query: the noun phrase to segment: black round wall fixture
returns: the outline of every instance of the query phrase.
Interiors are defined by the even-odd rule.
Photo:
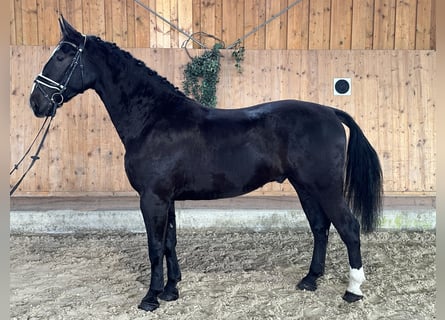
[[[334,78],[334,95],[351,95],[351,79],[349,78]]]

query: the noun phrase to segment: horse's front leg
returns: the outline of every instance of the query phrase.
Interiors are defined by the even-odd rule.
[[[142,300],[138,307],[146,311],[153,311],[159,307],[158,295],[164,291],[163,259],[165,250],[165,238],[168,219],[168,209],[169,203],[162,200],[154,194],[148,193],[141,194],[141,205],[140,205],[146,229],[148,241],[149,257],[151,265],[151,277],[149,289],[146,295]]]
[[[168,280],[163,292],[159,296],[159,298],[165,301],[173,301],[179,299],[179,292],[177,288],[177,284],[181,279],[181,274],[176,252],[177,237],[176,234],[176,226],[175,211],[174,202],[172,202],[169,208],[168,213],[168,222],[166,234],[165,247],[165,254],[167,265],[167,272]]]

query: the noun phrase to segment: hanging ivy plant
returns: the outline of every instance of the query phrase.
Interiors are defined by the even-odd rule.
[[[184,75],[183,88],[185,94],[191,96],[203,105],[210,107],[216,107],[217,103],[216,91],[219,80],[220,64],[221,55],[220,50],[224,48],[224,43],[219,39],[214,36],[205,33],[199,32],[200,34],[214,39],[218,41],[211,50],[206,50],[201,56],[191,57],[186,48],[187,42],[191,39],[189,38],[183,45],[187,52],[191,60],[186,66],[184,70]],[[235,48],[231,56],[235,59],[235,66],[239,73],[242,73],[241,63],[244,59],[245,48],[240,45],[240,41],[233,46]]]
[[[232,56],[235,60],[235,66],[238,72],[238,73],[242,73],[242,69],[241,62],[244,61],[245,48],[239,45],[239,43],[235,46],[235,50],[232,52]]]
[[[216,107],[217,102],[216,93],[216,86],[219,81],[220,61],[221,54],[220,53],[220,49],[224,46],[220,43],[216,43],[211,50],[206,50],[202,55],[194,57],[192,59],[186,66],[184,72],[185,79],[183,82],[184,91],[186,95],[190,95],[199,102],[204,105],[210,107]]]

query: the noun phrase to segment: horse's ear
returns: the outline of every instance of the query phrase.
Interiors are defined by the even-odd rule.
[[[64,38],[74,40],[78,39],[82,37],[82,34],[80,33],[66,21],[62,14],[59,18],[59,23],[63,39]]]

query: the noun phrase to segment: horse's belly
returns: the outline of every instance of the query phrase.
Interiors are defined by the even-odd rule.
[[[286,178],[280,169],[259,162],[254,165],[247,160],[234,166],[223,168],[214,166],[212,169],[207,171],[203,168],[187,179],[187,183],[182,188],[178,190],[177,197],[178,200],[206,200],[233,197],[251,192],[269,182],[274,181],[283,182]]]

